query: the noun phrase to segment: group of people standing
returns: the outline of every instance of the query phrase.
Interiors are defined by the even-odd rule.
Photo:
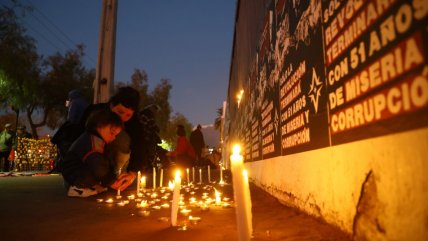
[[[64,181],[68,196],[75,197],[85,197],[95,195],[105,191],[109,188],[122,191],[132,184],[137,176],[137,172],[148,173],[152,170],[156,156],[159,152],[163,152],[158,145],[161,141],[159,137],[159,129],[155,122],[155,115],[161,109],[156,105],[151,105],[139,111],[139,92],[131,87],[120,87],[107,103],[92,104],[85,107],[77,121],[73,122],[69,119],[52,138],[52,142],[57,145],[60,152],[61,160],[59,164]],[[177,130],[178,138],[176,150],[167,153],[178,166],[193,166],[197,159],[198,149],[193,149],[185,137],[184,126],[178,125]],[[71,106],[76,103],[70,102]]]
[[[3,163],[0,165],[1,171],[8,172],[14,169],[14,164],[13,160],[15,155],[14,154],[18,147],[19,138],[32,138],[31,134],[26,131],[26,126],[20,125],[16,128],[16,132],[12,131],[12,126],[10,123],[6,123],[3,130],[0,134],[0,163]]]

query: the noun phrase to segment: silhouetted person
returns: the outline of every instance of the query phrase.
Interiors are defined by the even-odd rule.
[[[202,131],[201,130],[201,125],[198,124],[197,128],[193,131],[191,133],[190,138],[190,142],[194,150],[195,150],[196,156],[197,165],[201,166],[202,164],[202,152],[205,147],[205,143]]]

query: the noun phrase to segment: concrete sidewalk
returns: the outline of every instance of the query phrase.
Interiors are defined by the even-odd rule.
[[[114,240],[139,241],[143,240],[158,241],[178,240],[231,241],[238,240],[235,212],[235,208],[211,207],[209,211],[203,211],[193,207],[191,215],[201,217],[202,221],[197,224],[188,223],[188,230],[180,231],[170,225],[169,221],[162,221],[170,216],[170,209],[152,210],[149,216],[145,217],[139,214],[139,210],[134,203],[122,207],[97,203],[96,199],[116,196],[114,191],[110,191],[91,198],[67,198],[62,183],[62,178],[58,175],[34,176],[0,177],[0,240],[10,241],[51,240],[71,241],[80,240],[103,241]],[[337,229],[321,221],[290,208],[286,207],[257,187],[252,186],[251,190],[253,210],[254,241],[263,240],[342,240],[351,240],[348,236]],[[233,198],[231,184],[223,187],[223,193]],[[135,192],[136,186],[132,186],[122,193],[124,197]],[[181,216],[180,221],[185,219]]]

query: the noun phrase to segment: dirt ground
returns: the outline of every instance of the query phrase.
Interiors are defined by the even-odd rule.
[[[14,241],[59,240],[65,241],[86,240],[96,241],[123,240],[129,241],[138,240],[162,241],[175,240],[233,241],[238,239],[235,210],[231,201],[232,207],[217,206],[213,204],[209,206],[209,210],[203,210],[199,207],[188,205],[192,216],[200,217],[201,221],[197,223],[189,222],[187,216],[179,215],[179,227],[170,227],[170,208],[153,209],[153,207],[146,209],[149,213],[143,213],[141,208],[137,208],[134,199],[124,206],[114,204],[98,203],[97,199],[104,199],[117,196],[113,190],[95,197],[83,198],[70,198],[66,196],[62,183],[62,178],[58,175],[33,175],[31,176],[14,176],[0,177],[0,240]],[[251,191],[254,236],[252,241],[277,240],[293,240],[344,241],[351,240],[348,235],[338,229],[310,216],[304,214],[296,210],[281,205],[277,200],[252,184]],[[182,190],[187,196],[194,190],[196,198],[200,193],[207,192],[209,197],[214,197],[212,186],[218,189],[224,197],[233,198],[232,185],[205,185],[196,185],[198,189]],[[128,195],[135,194],[135,184],[122,193],[122,200],[126,200]]]

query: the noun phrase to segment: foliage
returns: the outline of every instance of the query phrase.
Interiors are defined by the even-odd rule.
[[[0,90],[0,102],[4,105],[8,105],[18,109],[24,109],[27,103],[38,97],[32,91],[39,88],[38,81],[40,71],[38,67],[39,59],[36,50],[34,39],[25,34],[26,30],[21,25],[18,20],[17,11],[27,11],[27,8],[14,2],[13,6],[9,8],[3,5],[0,6]]]
[[[223,107],[221,107],[217,109],[217,116],[214,122],[214,129],[220,131],[221,131],[222,117],[223,111]]]
[[[64,121],[66,114],[65,102],[68,98],[68,92],[77,88],[85,96],[88,101],[92,100],[93,91],[92,84],[95,74],[94,69],[86,69],[82,64],[82,59],[84,55],[84,45],[77,45],[76,49],[67,51],[64,55],[58,52],[46,58],[43,63],[44,69],[41,83],[45,92],[49,93],[49,95],[44,95],[41,99],[41,106],[47,119],[45,124],[49,127],[55,128]],[[28,108],[27,111],[31,111]]]
[[[11,106],[16,112],[18,117],[19,110],[25,111],[32,130],[33,136],[37,137],[37,128],[42,127],[46,125],[52,128],[57,127],[63,120],[66,113],[66,109],[64,105],[68,92],[72,89],[78,88],[91,99],[92,87],[92,82],[94,78],[94,71],[85,69],[82,65],[82,58],[84,55],[84,49],[83,45],[78,45],[75,50],[70,50],[64,55],[57,53],[43,60],[37,53],[34,39],[26,34],[26,30],[19,22],[18,10],[22,10],[23,14],[30,9],[17,3],[17,1],[12,1],[13,7],[0,6],[0,103],[4,106]]]

